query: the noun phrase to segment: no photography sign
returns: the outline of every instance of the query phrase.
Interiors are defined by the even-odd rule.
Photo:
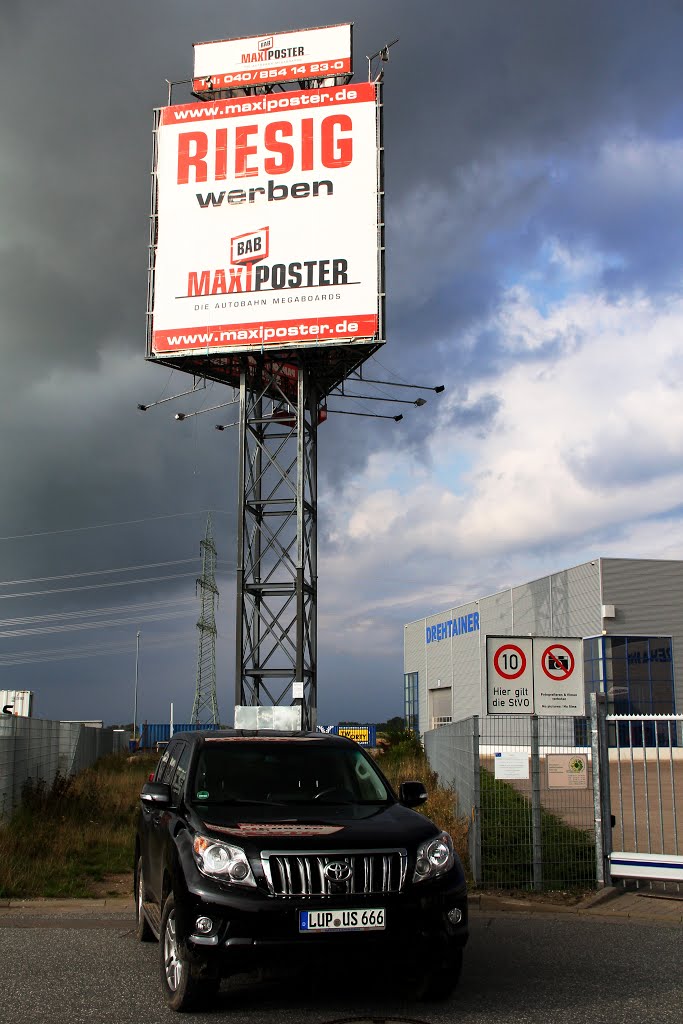
[[[582,640],[577,638],[523,637],[499,637],[487,636],[487,714],[585,715],[585,698],[583,672]]]
[[[534,697],[535,713],[541,715],[582,715],[586,714],[583,672],[582,639],[570,638],[555,640],[534,638]]]

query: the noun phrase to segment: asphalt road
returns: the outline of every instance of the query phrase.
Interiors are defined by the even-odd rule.
[[[376,1021],[401,1018],[432,1024],[454,1020],[476,1024],[584,1024],[641,1024],[646,1020],[679,1024],[683,1005],[682,932],[680,927],[564,915],[502,913],[474,916],[462,982],[456,994],[445,1004],[423,1004],[395,996],[390,987],[348,976],[343,963],[332,965],[325,976],[242,976],[224,983],[213,1012],[191,1015],[194,1022],[215,1021],[227,1016],[232,1024],[318,1024],[352,1018]],[[6,1024],[105,1022],[152,1024],[181,1020],[161,1005],[157,975],[157,946],[136,943],[128,918],[103,917],[79,923],[56,918],[0,927],[0,952],[3,976],[0,1017]]]

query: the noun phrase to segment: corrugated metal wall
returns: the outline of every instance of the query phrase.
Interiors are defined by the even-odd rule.
[[[406,625],[404,632],[404,672],[419,672],[420,732],[424,733],[432,726],[433,702],[428,700],[428,695],[440,686],[452,685],[452,719],[457,720],[484,713],[486,705],[486,635],[589,636],[599,634],[602,628],[599,559],[563,571],[427,617]],[[449,619],[456,619],[478,612],[481,629],[426,643],[426,631]]]
[[[614,559],[602,559],[602,603],[615,605],[615,618],[605,619],[603,626],[609,635],[669,635],[673,637],[676,711],[683,712],[683,562],[673,561]]]
[[[605,630],[612,635],[672,635],[674,644],[674,668],[677,656],[681,659],[681,667],[676,675],[676,708],[683,711],[683,561],[617,559],[596,559],[591,561],[408,624],[404,631],[404,672],[419,672],[420,733],[431,727],[428,693],[440,686],[452,686],[452,719],[457,720],[484,712],[486,705],[486,635],[597,636]],[[480,630],[426,643],[426,629],[475,611],[480,615]],[[602,618],[602,604],[615,605],[615,618]]]
[[[117,730],[88,727],[81,724],[0,715],[0,818],[9,815],[19,804],[23,786],[29,778],[36,782],[42,779],[50,787],[58,773],[65,776],[82,770],[102,756],[125,749],[127,735]]]

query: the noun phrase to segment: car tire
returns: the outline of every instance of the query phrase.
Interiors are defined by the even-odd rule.
[[[142,857],[139,857],[136,865],[135,884],[135,898],[136,922],[135,935],[138,941],[143,942],[148,942],[155,941],[155,935],[144,914],[142,905],[144,900],[144,881],[142,863]]]
[[[191,963],[183,953],[177,937],[177,919],[174,896],[170,893],[164,904],[161,921],[160,944],[160,968],[162,991],[167,1006],[173,1011],[184,1012],[195,1009],[209,1002],[216,994],[220,986],[220,975],[203,974],[203,965]]]
[[[433,966],[426,970],[417,983],[416,994],[417,998],[422,1001],[441,1001],[446,999],[452,994],[460,979],[463,962],[463,948],[456,947],[445,950]]]

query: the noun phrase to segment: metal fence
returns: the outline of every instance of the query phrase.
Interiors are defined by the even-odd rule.
[[[438,775],[440,784],[453,790],[457,799],[457,813],[468,820],[468,848],[471,872],[476,881],[481,875],[479,735],[479,719],[477,715],[466,719],[444,725],[425,734],[424,741],[425,751],[432,768]]]
[[[43,780],[50,787],[58,773],[67,776],[82,770],[104,755],[127,749],[127,734],[120,730],[95,728],[80,724],[10,716],[0,716],[0,818],[8,816],[20,803],[22,791],[28,780]]]
[[[586,718],[519,716],[500,715],[459,721],[425,733],[425,752],[441,783],[455,790],[459,814],[468,819],[470,867],[475,884],[493,888],[541,889],[590,888],[596,886],[596,819],[593,787],[590,721]]]
[[[607,784],[609,788],[611,811],[614,822],[608,852],[611,873],[615,877],[638,879],[661,879],[678,882],[683,880],[683,847],[678,834],[679,823],[683,818],[683,749],[680,745],[683,715],[640,716],[624,715],[606,715],[606,726],[609,749]]]

